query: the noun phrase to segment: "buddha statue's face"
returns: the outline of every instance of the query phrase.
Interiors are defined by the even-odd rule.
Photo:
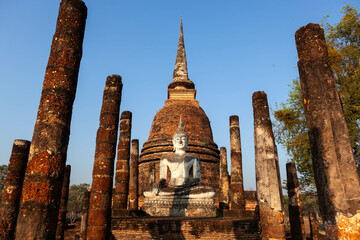
[[[187,136],[182,134],[176,134],[173,138],[173,143],[174,149],[175,151],[179,150],[182,151],[186,151],[188,142]]]

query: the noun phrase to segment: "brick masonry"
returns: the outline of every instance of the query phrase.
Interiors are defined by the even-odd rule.
[[[273,133],[266,93],[258,90],[258,92],[253,93],[252,99],[253,101],[254,123],[255,160],[256,176],[256,180],[257,196],[259,204],[261,231],[262,239],[285,239],[285,231],[283,209],[284,209],[281,183],[277,150]]]
[[[231,182],[230,187],[231,191],[230,204],[230,209],[240,209],[244,210],[245,208],[244,192],[243,181],[242,158],[241,146],[241,142],[239,122],[239,116],[233,115],[229,117],[230,138],[231,162]]]
[[[345,119],[339,95],[337,91],[333,74],[328,57],[327,46],[325,40],[324,31],[320,25],[316,24],[309,24],[296,31],[295,38],[299,58],[298,65],[302,94],[305,107],[305,114],[311,149],[315,180],[317,188],[319,207],[322,218],[325,223],[328,239],[336,239],[353,236],[360,238],[359,223],[358,219],[360,207],[360,181],[352,150]]]
[[[7,175],[4,184],[4,188],[1,201],[0,208],[0,239],[13,239],[19,209],[19,205],[24,177],[27,164],[30,145],[30,142],[26,140],[15,140],[13,144],[12,152],[9,161]]]
[[[108,239],[110,233],[111,205],[113,186],[114,165],[119,121],[120,105],[121,101],[122,85],[121,77],[118,75],[112,75],[107,77],[103,96],[103,101],[100,116],[100,122],[96,137],[96,145],[92,178],[92,182],[90,194],[88,218],[88,224],[86,232],[86,236],[87,240]]]
[[[129,111],[125,111],[121,113],[120,124],[120,132],[117,151],[117,158],[115,178],[115,186],[113,198],[113,209],[127,209],[127,203],[129,184],[129,178],[130,146],[131,135],[132,117],[132,113]]]
[[[66,224],[66,220],[67,206],[69,191],[70,180],[71,166],[67,165],[65,170],[63,182],[61,197],[59,212],[58,219],[56,234],[56,240],[63,240],[64,238],[64,231]]]
[[[87,12],[85,4],[80,0],[61,0],[56,27],[51,47],[50,54],[44,78],[43,87],[31,144],[27,168],[23,185],[16,231],[16,239],[55,239],[56,228],[61,195],[62,182],[65,169],[73,102],[75,97],[80,62],[82,55],[82,48]]]
[[[193,218],[189,219],[179,218],[145,218],[120,218],[112,220],[112,229],[113,239],[140,239],[144,240],[157,239],[169,240],[176,239],[187,239],[230,240],[241,239],[246,240],[259,239],[258,224],[256,220],[243,220],[223,218]]]

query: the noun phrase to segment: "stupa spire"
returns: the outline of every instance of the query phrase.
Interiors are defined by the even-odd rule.
[[[187,65],[185,49],[184,43],[183,30],[182,19],[181,17],[180,31],[178,47],[175,65],[175,69],[173,73],[173,82],[169,85],[169,89],[173,88],[180,87],[188,89],[194,89],[195,87],[193,82],[188,78]]]

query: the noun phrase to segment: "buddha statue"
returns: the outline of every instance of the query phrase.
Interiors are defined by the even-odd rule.
[[[160,179],[145,190],[143,194],[145,198],[144,210],[152,215],[159,216],[164,216],[160,210],[161,206],[155,208],[150,204],[160,202],[165,206],[170,204],[172,209],[177,209],[186,208],[186,206],[190,206],[192,202],[196,202],[197,209],[201,209],[200,204],[211,205],[209,209],[213,209],[215,190],[210,187],[201,185],[201,168],[200,159],[196,156],[190,153],[187,153],[188,136],[184,129],[183,123],[180,116],[179,124],[172,141],[174,149],[174,153],[164,154],[160,160]],[[179,212],[185,212],[185,209],[181,209],[184,211],[175,211],[177,214],[171,214],[172,211],[169,212],[169,216],[177,216]],[[175,206],[178,202],[180,206]],[[171,176],[167,176],[169,172]],[[171,179],[168,182],[167,179]]]

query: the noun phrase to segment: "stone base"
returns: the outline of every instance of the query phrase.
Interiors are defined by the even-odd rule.
[[[259,217],[256,213],[255,211],[243,210],[235,210],[223,209],[222,212],[222,216],[225,217],[230,217],[240,219],[257,219]]]
[[[325,223],[326,234],[327,234],[328,239],[332,240],[343,239],[360,239],[360,212],[357,213],[357,214],[352,217],[349,218],[340,214],[337,218],[337,224],[327,224]]]
[[[120,209],[113,208],[112,211],[112,217],[118,218],[123,217],[136,217],[147,216],[147,214],[140,210],[136,210]]]
[[[258,225],[258,221],[254,219],[243,220],[226,218],[200,218],[166,217],[136,217],[132,218],[113,218],[111,223],[112,227],[112,240],[132,240],[136,239],[147,240],[159,239],[174,240],[192,240],[196,239],[209,240],[254,240],[259,239]]]
[[[216,217],[216,207],[214,199],[201,199],[179,198],[174,199],[170,198],[165,198],[155,197],[153,198],[145,198],[145,202],[141,209],[141,210],[145,212],[151,216],[167,216],[190,217]]]

